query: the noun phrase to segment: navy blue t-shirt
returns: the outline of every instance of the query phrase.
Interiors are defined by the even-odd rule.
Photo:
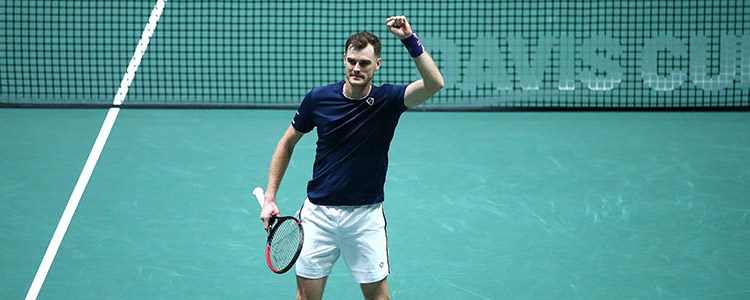
[[[292,126],[299,132],[307,133],[317,126],[318,139],[312,178],[308,183],[307,194],[310,201],[318,205],[334,205],[338,206],[375,204],[384,201],[384,186],[388,163],[388,152],[399,118],[407,108],[404,103],[405,85],[391,85],[373,86],[368,96],[361,100],[352,100],[343,95],[344,81],[337,83],[312,89],[304,98],[292,122]]]

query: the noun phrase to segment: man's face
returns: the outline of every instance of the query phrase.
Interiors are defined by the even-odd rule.
[[[358,50],[353,47],[349,47],[344,55],[344,62],[346,69],[346,81],[353,86],[361,86],[363,87],[370,83],[375,73],[380,67],[381,63],[381,59],[375,56],[373,45],[369,45],[363,49]]]

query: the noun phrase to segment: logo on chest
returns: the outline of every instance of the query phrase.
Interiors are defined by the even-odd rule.
[[[372,106],[374,104],[375,100],[376,99],[372,97],[368,97],[365,101],[368,105]]]

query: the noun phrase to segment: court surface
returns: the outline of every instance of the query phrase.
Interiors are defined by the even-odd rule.
[[[386,205],[392,274],[389,278],[393,299],[748,299],[750,290],[750,113],[433,113],[410,112],[403,116],[391,149]],[[294,274],[276,275],[267,270],[263,257],[264,233],[250,189],[265,184],[271,152],[294,112],[289,110],[151,110],[123,109],[118,118],[39,295],[39,299],[293,299]],[[0,299],[22,299],[26,294],[103,121],[106,110],[0,109]],[[278,197],[282,213],[292,213],[301,205],[312,165],[316,137],[304,136],[295,152]],[[326,299],[360,299],[359,289],[340,260],[326,287]]]

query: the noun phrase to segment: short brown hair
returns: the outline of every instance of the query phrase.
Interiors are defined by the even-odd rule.
[[[361,50],[367,47],[367,45],[372,45],[374,49],[374,53],[376,57],[381,57],[381,43],[378,37],[373,34],[369,32],[360,32],[354,34],[350,36],[346,43],[345,54],[349,47],[353,47],[357,50]]]

